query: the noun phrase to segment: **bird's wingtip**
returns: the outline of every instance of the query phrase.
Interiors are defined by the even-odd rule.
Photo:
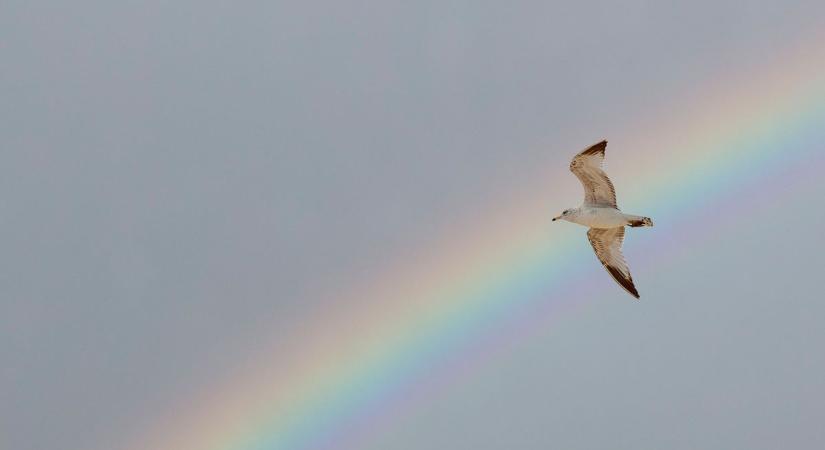
[[[578,156],[583,155],[587,155],[604,154],[607,144],[607,140],[603,140],[588,147],[580,152]]]

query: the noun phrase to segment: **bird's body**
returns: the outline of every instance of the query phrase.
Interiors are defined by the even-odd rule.
[[[585,199],[581,207],[566,210],[553,220],[563,220],[589,227],[587,236],[599,260],[618,284],[635,297],[639,297],[621,250],[625,232],[624,226],[637,227],[653,226],[651,218],[622,213],[617,207],[615,190],[613,184],[601,168],[604,158],[607,141],[601,141],[576,155],[570,165],[570,169],[579,179],[584,187]]]
[[[625,226],[640,226],[635,224],[644,222],[645,217],[626,214],[614,207],[602,206],[593,206],[583,205],[580,207],[572,210],[568,217],[564,217],[563,220],[592,228],[607,229]]]

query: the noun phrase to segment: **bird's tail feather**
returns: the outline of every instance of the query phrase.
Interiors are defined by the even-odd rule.
[[[652,219],[648,217],[638,216],[632,216],[628,218],[627,225],[631,227],[652,227],[653,225]]]

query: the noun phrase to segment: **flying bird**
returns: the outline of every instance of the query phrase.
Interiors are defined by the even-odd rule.
[[[607,142],[605,139],[583,150],[574,157],[569,168],[583,184],[585,194],[584,203],[579,207],[566,210],[552,220],[564,220],[591,228],[587,233],[589,241],[601,263],[616,282],[637,299],[640,297],[621,251],[626,226],[635,227],[653,226],[652,220],[648,217],[624,214],[617,207],[615,190],[613,184],[602,169]]]

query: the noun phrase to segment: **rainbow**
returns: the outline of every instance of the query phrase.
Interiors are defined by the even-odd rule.
[[[190,411],[176,413],[162,422],[170,425],[147,434],[134,448],[181,450],[288,450],[324,447],[344,448],[359,423],[381,419],[401,398],[418,398],[417,387],[433,368],[463,358],[479,357],[479,349],[506,334],[513,335],[581,306],[555,294],[572,288],[570,280],[581,279],[585,273],[608,279],[591,255],[581,251],[584,244],[561,238],[550,230],[551,200],[557,200],[559,209],[576,203],[579,198],[553,199],[553,186],[542,181],[524,190],[535,194],[501,202],[509,207],[492,218],[477,218],[456,229],[465,231],[464,238],[453,232],[432,246],[434,253],[382,275],[373,282],[347,296],[337,296],[304,334],[294,337],[295,346],[289,354],[263,359],[240,370],[240,375],[194,401]],[[683,102],[683,111],[670,118],[645,124],[644,130],[612,139],[607,153],[622,151],[623,158],[607,159],[610,173],[634,175],[633,184],[620,192],[620,202],[625,210],[653,216],[658,228],[671,226],[677,215],[699,215],[710,201],[723,201],[727,192],[754,188],[759,181],[794,168],[823,162],[822,149],[810,144],[822,135],[825,116],[825,55],[817,48],[796,48],[756,76],[733,77],[709,90],[704,100]],[[543,178],[571,177],[565,164]],[[628,297],[628,306],[640,305]],[[604,136],[592,136],[593,143]],[[632,245],[644,245],[640,238]]]

